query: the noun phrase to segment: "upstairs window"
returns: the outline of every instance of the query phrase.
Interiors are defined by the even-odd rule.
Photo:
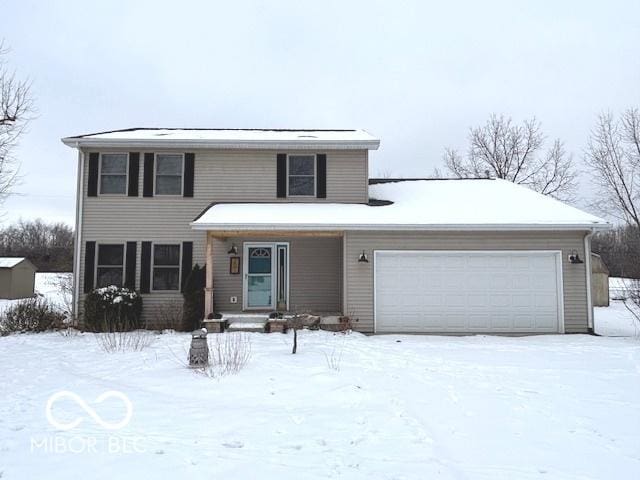
[[[155,195],[182,195],[183,177],[183,154],[159,154],[156,154],[155,183]]]
[[[95,287],[99,288],[114,285],[119,287],[123,286],[124,259],[124,244],[99,244],[98,249]]]
[[[100,194],[119,194],[123,195],[127,193],[127,172],[128,154],[124,153],[102,153],[100,159]]]
[[[153,251],[153,290],[179,290],[180,270],[180,245],[168,245],[154,244]]]
[[[299,155],[288,155],[287,174],[288,196],[305,196],[316,197],[316,155]]]

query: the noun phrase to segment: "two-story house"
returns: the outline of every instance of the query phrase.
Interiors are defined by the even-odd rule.
[[[140,290],[144,298],[144,316],[151,327],[162,305],[181,299],[181,288],[194,263],[206,266],[205,313],[293,311],[347,315],[359,321],[354,326],[362,332],[488,332],[505,333],[588,332],[593,326],[590,292],[589,237],[597,229],[607,228],[606,221],[507,181],[491,179],[445,180],[368,178],[369,152],[378,148],[380,141],[362,130],[171,129],[129,129],[64,138],[62,142],[78,150],[77,226],[74,275],[76,309],[81,314],[83,295],[97,287],[115,284]]]

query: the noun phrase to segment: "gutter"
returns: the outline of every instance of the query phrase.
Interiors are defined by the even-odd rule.
[[[243,223],[239,224],[221,223],[203,223],[194,221],[189,224],[193,230],[200,230],[223,231],[227,230],[244,231],[263,231],[268,232],[285,230],[304,231],[334,231],[338,230],[361,231],[529,231],[533,230],[544,231],[565,231],[569,230],[580,231],[588,230],[592,233],[597,230],[610,230],[610,224],[355,224],[261,224],[251,224]]]
[[[80,256],[82,237],[81,230],[83,206],[83,193],[82,189],[84,173],[84,154],[76,143],[75,148],[78,148],[78,157],[76,203],[76,217],[74,241],[75,242],[74,255],[73,288],[73,292],[72,314],[75,321],[77,321],[80,290],[80,281],[79,277],[80,269]]]
[[[121,147],[126,148],[174,148],[178,149],[193,148],[210,149],[214,148],[227,149],[322,149],[349,149],[356,150],[369,149],[378,150],[380,140],[330,141],[332,140],[294,140],[290,141],[276,140],[203,140],[191,140],[169,139],[164,140],[152,139],[100,139],[67,137],[62,139],[63,143],[68,146],[77,148],[82,147],[105,148]]]

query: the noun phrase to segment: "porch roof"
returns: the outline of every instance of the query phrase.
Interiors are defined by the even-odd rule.
[[[371,230],[576,230],[605,229],[611,227],[605,220],[511,182],[495,179],[480,179],[442,180],[392,181],[369,186],[370,198],[390,202],[372,202],[368,204],[304,203],[223,203],[213,204],[191,223],[192,229],[219,231],[263,231],[286,230],[300,231]]]

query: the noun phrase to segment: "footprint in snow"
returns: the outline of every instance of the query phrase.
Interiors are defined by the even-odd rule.
[[[154,453],[159,455],[163,455],[165,453],[164,450],[160,449],[158,451],[157,449]]]
[[[302,445],[296,444],[294,445],[285,445],[280,448],[282,448],[295,450],[299,450],[298,451],[302,449]]]
[[[242,448],[244,447],[244,443],[240,441],[232,441],[230,442],[226,442],[222,444],[224,447],[229,448]]]

